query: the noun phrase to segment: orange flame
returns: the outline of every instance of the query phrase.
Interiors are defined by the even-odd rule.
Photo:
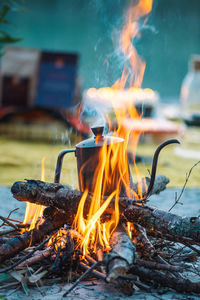
[[[56,251],[58,251],[59,248],[63,249],[66,245],[67,241],[67,237],[68,231],[63,228],[62,228],[57,231],[57,232],[53,234],[48,243],[48,247],[52,245],[54,245]]]
[[[106,137],[103,145],[100,150],[99,157],[99,162],[95,170],[93,181],[94,189],[88,214],[85,218],[84,211],[85,203],[89,193],[87,189],[84,192],[80,202],[76,216],[73,223],[73,228],[80,233],[84,237],[80,241],[80,245],[84,255],[88,254],[89,250],[87,249],[92,249],[95,253],[100,244],[104,249],[109,249],[109,241],[112,233],[118,224],[119,220],[119,198],[122,188],[123,187],[127,196],[136,198],[137,199],[142,197],[142,190],[140,189],[140,194],[132,190],[130,184],[130,172],[126,152],[130,131],[125,131],[123,127],[120,124],[120,117],[126,112],[120,111],[116,114],[119,121],[119,125],[117,130],[111,137],[116,138],[116,136],[124,136],[124,143],[116,142],[111,142],[109,146]],[[114,202],[114,209],[109,220],[102,222],[101,217],[111,202]],[[105,194],[109,187],[115,187],[113,191],[109,195]],[[108,196],[104,203],[102,199],[104,195]],[[131,113],[136,114],[136,109]],[[135,164],[135,170],[139,173]]]
[[[95,253],[98,246],[101,245],[104,250],[109,248],[109,242],[111,234],[118,224],[119,220],[119,198],[122,186],[125,187],[126,194],[130,197],[134,195],[135,198],[142,198],[142,187],[138,187],[138,196],[130,187],[129,177],[130,173],[127,160],[126,150],[131,130],[125,130],[121,123],[122,119],[128,116],[134,119],[141,119],[141,117],[132,103],[128,103],[127,107],[117,107],[114,103],[115,100],[112,96],[110,99],[113,105],[114,110],[118,125],[118,129],[114,132],[113,137],[119,136],[125,139],[122,148],[120,143],[111,143],[108,147],[106,138],[100,151],[99,158],[99,162],[96,168],[94,178],[94,190],[88,215],[84,217],[84,212],[85,202],[90,192],[86,189],[83,194],[73,225],[74,228],[81,234],[80,245],[85,256],[91,248]],[[139,57],[131,41],[138,33],[139,29],[138,22],[139,18],[143,17],[150,13],[152,6],[152,0],[140,0],[134,7],[132,2],[127,14],[127,22],[124,26],[120,40],[123,53],[128,57],[133,73],[130,74],[126,65],[123,71],[121,78],[116,81],[112,88],[103,88],[98,91],[101,93],[111,90],[121,90],[125,88],[126,83],[129,77],[129,82],[132,89],[138,89],[141,85],[145,68],[145,63]],[[115,208],[109,219],[103,222],[101,217],[113,199]],[[106,186],[113,186],[113,182],[116,187],[102,204],[102,198],[106,190]],[[134,132],[134,158],[140,134],[139,132]],[[127,229],[131,237],[131,224],[127,223]],[[138,169],[134,160],[136,175],[140,178]],[[107,116],[109,125],[112,123]],[[95,91],[95,89],[91,89],[91,93]],[[142,22],[145,23],[147,19]]]
[[[130,86],[140,87],[143,79],[146,64],[139,56],[136,50],[132,44],[132,39],[138,35],[139,31],[139,25],[138,20],[143,17],[148,15],[152,9],[153,0],[139,0],[137,5],[133,5],[133,1],[131,1],[131,4],[127,14],[126,23],[123,28],[120,40],[121,47],[123,52],[125,56],[129,58],[129,62],[131,66],[131,74],[129,69],[126,65],[123,71],[121,78],[115,83],[119,88],[124,88],[128,77],[130,77]],[[147,17],[143,20],[143,24],[147,22]]]
[[[105,92],[109,95],[109,99],[112,104],[117,122],[118,127],[112,135],[113,138],[117,136],[124,138],[124,143],[111,143],[108,145],[106,137],[99,155],[99,162],[96,168],[93,180],[94,189],[88,214],[84,216],[84,209],[86,200],[90,192],[86,189],[83,194],[73,225],[73,228],[79,232],[83,238],[79,242],[84,255],[88,254],[90,248],[94,253],[100,244],[104,249],[109,249],[109,241],[112,233],[118,224],[119,220],[119,197],[123,186],[128,197],[134,197],[138,199],[142,197],[142,186],[138,185],[138,195],[130,188],[130,173],[126,154],[130,133],[134,136],[134,144],[133,155],[135,159],[136,148],[139,140],[140,132],[131,132],[131,127],[128,131],[122,125],[122,119],[128,117],[134,119],[141,119],[142,116],[138,114],[137,110],[132,102],[126,101],[126,106],[118,106],[115,102],[115,97],[112,97],[114,91],[119,91],[124,89],[129,79],[130,90],[139,90],[142,82],[145,69],[145,63],[141,60],[132,44],[132,39],[138,35],[139,29],[138,20],[142,17],[144,17],[143,25],[148,18],[144,18],[151,12],[153,0],[139,0],[135,6],[131,0],[131,4],[127,14],[127,21],[124,25],[120,39],[121,48],[125,56],[129,58],[129,62],[133,71],[130,72],[128,66],[125,66],[121,78],[117,80],[113,86],[100,89],[98,91],[100,98]],[[102,220],[102,216],[108,207],[112,200],[115,208],[111,214],[109,220]],[[104,202],[102,200],[108,186],[112,186],[115,185],[115,189],[109,194]],[[134,159],[134,165],[136,174],[139,181],[141,178]],[[127,229],[131,237],[131,224],[127,223]],[[113,124],[107,115],[108,125]],[[88,93],[95,93],[96,89],[91,89]]]
[[[40,219],[41,215],[42,217],[43,211],[45,207],[41,205],[34,204],[27,202],[26,203],[26,207],[24,219],[23,224],[30,224],[29,230],[35,228],[36,223],[39,217]],[[44,181],[45,181],[45,157],[43,157],[41,163],[41,180]]]

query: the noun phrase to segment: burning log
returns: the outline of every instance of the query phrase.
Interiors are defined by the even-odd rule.
[[[194,217],[183,217],[155,208],[151,208],[147,206],[131,205],[124,211],[124,215],[129,222],[137,223],[149,230],[154,231],[159,231],[165,234],[169,234],[174,235],[178,237],[183,237],[190,238],[197,242],[200,242],[200,218]]]
[[[11,191],[14,197],[19,201],[26,201],[37,204],[47,206],[51,206],[66,211],[73,216],[76,214],[79,203],[82,196],[82,193],[75,189],[56,183],[49,183],[38,180],[27,180],[27,182],[15,182],[11,188]],[[158,175],[155,180],[155,186],[153,192],[156,193],[163,190],[166,186],[169,181],[165,176]],[[128,203],[135,200],[124,197],[119,198],[119,204],[126,207]],[[85,203],[85,209],[89,208],[90,202],[91,200],[89,195]],[[137,188],[138,184],[136,182],[134,185],[137,193]],[[138,202],[142,202],[139,199]]]
[[[60,228],[62,226],[67,222],[68,214],[59,212],[57,210],[57,212],[52,218],[48,218],[42,223],[37,225],[33,230],[27,231],[17,237],[12,238],[10,239],[5,243],[1,245],[0,246],[0,262],[2,262],[7,259],[12,257],[19,252],[28,247],[42,241],[45,237],[47,235],[51,233],[55,230]]]
[[[139,224],[147,229],[147,230],[160,231],[164,234],[173,234],[179,237],[185,237],[190,238],[197,242],[200,241],[200,218],[185,218],[155,208],[151,208],[147,206],[132,205],[125,209],[128,205],[134,201],[128,198],[124,197],[119,199],[120,211],[123,212],[128,221]],[[83,193],[60,184],[52,183],[48,183],[37,180],[29,180],[26,182],[17,182],[12,186],[11,190],[15,198],[20,201],[26,201],[37,204],[55,207],[66,211],[68,215],[66,219],[69,221],[71,219],[75,216],[82,194]],[[89,195],[85,203],[85,210],[89,209],[90,201]],[[112,208],[112,202],[109,208]]]
[[[68,220],[76,214],[77,210],[82,194],[78,191],[62,185],[54,183],[48,183],[37,180],[29,180],[26,182],[17,182],[12,186],[11,190],[15,198],[20,201],[26,201],[37,204],[55,207],[64,210],[68,213]],[[199,242],[200,240],[200,220],[197,218],[184,218],[164,211],[144,206],[132,205],[125,210],[124,214],[128,221],[139,224],[149,230],[160,231],[163,233],[174,234],[179,237],[187,237]],[[125,207],[131,203],[131,199],[124,197],[119,199],[120,209],[122,213]],[[90,198],[89,196],[86,202],[85,209],[90,205]]]
[[[51,206],[63,210],[67,211],[69,215],[74,215],[76,212],[82,195],[79,191],[60,184],[54,183],[49,183],[38,180],[27,180],[27,182],[15,182],[11,188],[11,192],[12,192],[14,197],[19,201],[26,201],[37,204],[47,206]]]
[[[116,279],[121,275],[125,275],[129,269],[131,264],[136,261],[136,249],[133,244],[127,232],[120,226],[119,225],[112,235],[110,242],[112,249],[106,256],[107,276],[106,280],[109,282],[112,280]]]

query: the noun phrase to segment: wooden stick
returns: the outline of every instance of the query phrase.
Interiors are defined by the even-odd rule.
[[[26,259],[26,260],[20,263],[16,268],[16,270],[18,270],[36,263],[41,261],[47,257],[50,256],[51,252],[52,252],[52,248],[50,245],[49,247],[43,250],[39,251],[37,249],[37,251],[34,256],[31,257]]]
[[[199,294],[200,292],[200,282],[192,282],[191,280],[183,278],[175,278],[169,275],[170,274],[167,275],[157,271],[150,270],[144,267],[139,266],[135,266],[132,270],[132,272],[136,275],[138,275],[141,280],[147,282],[148,284],[151,280],[163,286],[171,288],[178,292],[185,293],[192,293]]]
[[[48,211],[57,208],[66,211],[73,219],[77,211],[79,203],[82,197],[82,193],[69,187],[54,183],[48,183],[37,180],[29,180],[26,182],[17,182],[12,186],[11,190],[15,198],[19,201],[27,201],[31,203],[37,204],[49,207],[52,207],[52,209],[45,210],[44,214],[48,213]],[[88,196],[85,203],[84,210],[86,214],[89,209],[91,201],[91,196]],[[135,201],[124,197],[120,199],[120,205],[126,207],[128,202]],[[109,208],[114,209],[114,201],[110,204]],[[102,203],[103,203],[105,199],[102,199]],[[141,200],[138,201],[141,202]]]
[[[182,237],[180,237],[174,234],[170,234],[163,232],[157,231],[147,230],[148,236],[157,237],[155,238],[165,239],[169,241],[176,242],[186,245],[188,247],[190,247],[192,245],[196,245],[200,246],[200,242],[195,241],[190,238]]]
[[[25,201],[46,206],[50,206],[58,208],[66,211],[72,215],[76,213],[82,194],[80,191],[71,188],[60,184],[43,182],[39,180],[27,180],[27,182],[15,182],[11,188],[11,191],[14,197],[19,201]],[[146,199],[140,200],[130,199],[127,197],[120,197],[119,203],[122,207],[126,207],[129,203],[143,203]],[[85,208],[86,212],[89,209],[91,201],[91,195],[89,195],[86,200],[85,204]],[[110,208],[114,208],[114,201],[110,203]],[[160,178],[158,175],[158,180],[160,183]],[[102,199],[103,203],[105,199]],[[158,189],[155,190],[158,192]]]
[[[17,225],[14,224],[5,218],[6,217],[0,216],[0,219],[5,223],[11,227],[12,227],[17,230],[18,230],[18,229]]]
[[[68,215],[60,212],[58,212],[51,218],[49,218],[43,221],[43,223],[35,227],[33,230],[27,231],[20,235],[20,236],[9,239],[7,243],[0,245],[0,262],[2,262],[6,259],[12,257],[17,253],[26,248],[39,242],[43,241],[46,235],[51,234],[54,230],[58,229],[68,221],[67,219]]]
[[[110,242],[112,249],[105,257],[106,266],[107,270],[107,279],[106,277],[107,282],[114,280],[120,276],[118,275],[125,275],[129,269],[131,264],[136,260],[136,250],[128,234],[122,227],[123,226],[118,226],[112,235]]]
[[[133,233],[132,231],[133,238],[133,242],[136,248],[136,249],[140,249],[142,255],[150,257],[152,257],[156,252],[154,247],[148,238],[146,234],[146,230],[142,226],[138,224],[134,224],[133,227]]]
[[[137,262],[135,264],[136,265],[145,267],[150,269],[157,270],[163,270],[173,272],[182,272],[183,270],[183,268],[178,266],[170,265],[169,264],[167,265],[165,264],[152,261],[148,261],[139,259],[137,259]],[[134,269],[134,264],[133,266]]]
[[[12,288],[13,286],[20,285],[20,282],[18,281],[16,282],[9,283],[1,286],[0,285],[0,290],[5,289],[7,290],[8,288]]]
[[[163,233],[168,233],[172,235],[174,234],[179,237],[185,237],[190,238],[200,243],[200,218],[196,217],[192,218],[188,217],[183,217],[155,208],[151,208],[147,206],[131,205],[124,211],[124,215],[129,222],[137,223],[149,230],[154,231],[159,231]]]
[[[96,268],[100,265],[104,263],[103,261],[99,261],[97,262],[90,267],[88,267],[88,268],[75,282],[63,295],[62,297],[66,297],[81,281],[90,273]]]
[[[170,208],[168,211],[170,212],[177,204],[177,202],[178,204],[180,200],[186,187],[187,183],[189,179],[193,169],[200,163],[200,161],[199,161],[193,165],[189,171],[188,175],[187,173],[186,175],[186,179],[181,191],[178,197],[177,198],[177,194],[176,193],[176,198],[174,203]]]
[[[51,236],[50,235],[47,239],[40,244],[34,249],[29,253],[23,257],[18,261],[12,265],[4,268],[2,269],[0,269],[0,273],[8,272],[9,271],[13,269],[20,264],[32,256],[35,252],[36,251],[42,248],[44,245],[45,244],[48,242]]]
[[[91,270],[91,274],[95,276],[97,278],[101,279],[105,281],[106,279],[106,275],[101,272],[100,272],[96,270]],[[91,268],[87,265],[81,262],[80,263],[80,267],[84,269],[85,270],[87,270]]]

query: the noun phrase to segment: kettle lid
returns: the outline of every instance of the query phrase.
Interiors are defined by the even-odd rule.
[[[91,148],[102,147],[104,144],[105,142],[108,146],[109,145],[112,143],[123,143],[124,141],[124,139],[118,137],[114,137],[109,135],[103,136],[104,126],[99,126],[97,127],[92,127],[91,129],[94,135],[94,137],[82,141],[76,145],[76,148]]]

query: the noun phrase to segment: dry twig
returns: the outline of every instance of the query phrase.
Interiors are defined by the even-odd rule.
[[[27,259],[31,257],[36,251],[40,249],[48,242],[51,237],[51,234],[46,240],[41,243],[36,247],[29,253],[23,257],[18,261],[13,264],[13,265],[6,267],[2,269],[0,269],[0,273],[2,273],[7,272],[11,270],[23,262]]]
[[[99,261],[97,262],[90,267],[88,267],[88,268],[75,282],[63,295],[62,297],[66,297],[81,281],[96,268],[101,265],[104,264],[104,261]]]
[[[14,224],[8,220],[6,220],[8,219],[2,216],[0,216],[0,218],[3,222],[4,223],[0,226],[3,226],[5,223],[11,227],[12,227],[17,230],[18,230],[18,227]]]
[[[187,183],[189,179],[193,169],[200,163],[200,161],[199,161],[193,165],[189,171],[188,175],[187,173],[186,175],[186,179],[182,189],[178,198],[176,194],[176,196],[174,204],[172,205],[168,211],[170,212],[179,202],[181,198],[186,187]]]

